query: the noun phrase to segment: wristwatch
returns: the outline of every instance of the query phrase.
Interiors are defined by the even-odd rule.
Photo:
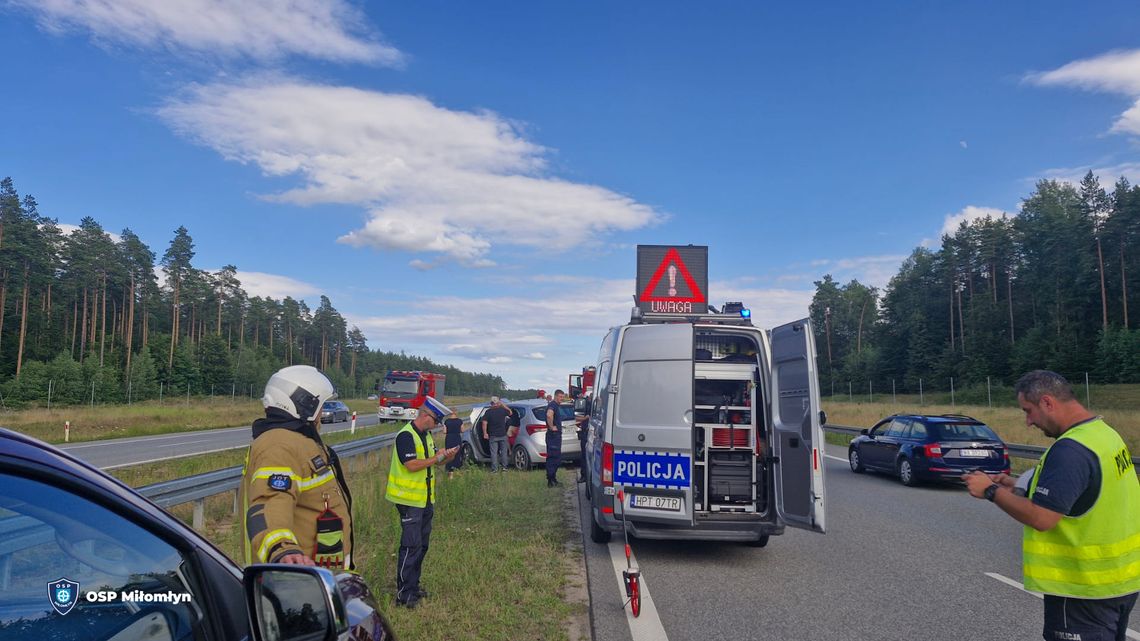
[[[985,489],[983,495],[985,499],[991,502],[995,500],[996,493],[1000,486],[995,483]]]

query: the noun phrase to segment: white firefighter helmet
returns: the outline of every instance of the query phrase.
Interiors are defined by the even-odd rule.
[[[320,413],[323,403],[336,397],[335,389],[328,377],[314,367],[306,365],[297,365],[283,368],[272,375],[266,385],[262,401],[264,408],[277,408],[296,418],[311,422],[316,420]]]

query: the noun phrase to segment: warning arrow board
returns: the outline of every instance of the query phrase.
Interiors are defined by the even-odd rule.
[[[637,303],[643,312],[654,313],[669,313],[702,314],[707,313],[707,246],[675,246],[639,245],[637,249]]]

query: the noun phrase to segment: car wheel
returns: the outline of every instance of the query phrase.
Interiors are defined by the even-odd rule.
[[[849,451],[849,463],[851,470],[855,473],[862,473],[866,470],[862,463],[859,451],[852,447]]]
[[[462,446],[463,457],[465,465],[471,465],[473,466],[477,464],[473,447],[470,442],[465,442]]]
[[[898,464],[898,476],[903,485],[910,487],[912,487],[916,485],[918,481],[911,462],[906,458],[901,458]]]
[[[605,544],[609,542],[611,538],[611,532],[600,527],[592,514],[592,509],[591,512],[591,519],[590,538],[594,543]]]
[[[519,470],[526,471],[531,468],[531,458],[525,447],[521,445],[516,445],[513,452],[513,457],[514,466]]]
[[[761,548],[766,547],[769,541],[770,535],[765,534],[761,536],[758,540],[752,541],[747,542],[746,545],[750,547]]]

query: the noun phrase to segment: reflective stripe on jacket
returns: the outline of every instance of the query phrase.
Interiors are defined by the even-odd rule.
[[[1026,525],[1023,537],[1023,568],[1025,589],[1053,595],[1090,599],[1102,599],[1126,595],[1140,590],[1140,485],[1127,448],[1118,433],[1099,418],[1069,429],[1059,437],[1073,439],[1093,452],[1099,463],[1101,474],[1101,490],[1092,506],[1084,515],[1063,517],[1054,528],[1044,533]],[[1032,497],[1036,489],[1039,474],[1049,453],[1045,451],[1029,488],[1028,496]]]
[[[416,507],[426,507],[429,494],[428,469],[424,468],[416,472],[409,472],[399,457],[397,448],[393,445],[392,450],[392,459],[387,482],[386,497],[390,502]],[[436,452],[431,434],[427,433],[424,439],[411,423],[407,423],[399,432],[411,432],[415,444],[417,459],[430,459],[436,457]],[[435,474],[430,478],[430,495],[435,497]],[[426,452],[423,444],[426,439]]]
[[[243,515],[242,520],[245,564],[273,562],[288,552],[300,552],[311,557],[317,547],[318,518],[327,507],[341,517],[344,546],[344,567],[351,567],[352,526],[350,508],[336,476],[328,451],[311,438],[292,429],[270,429],[254,439],[247,453],[241,488]]]

